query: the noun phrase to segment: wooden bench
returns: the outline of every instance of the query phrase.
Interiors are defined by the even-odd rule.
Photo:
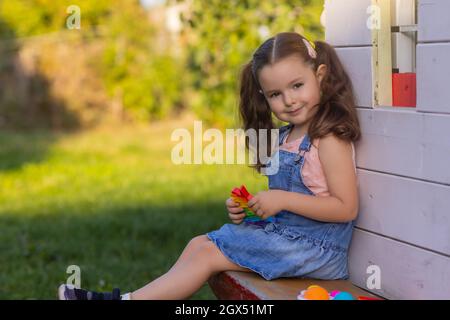
[[[296,300],[300,292],[307,289],[311,285],[318,285],[324,288],[329,292],[336,290],[348,292],[356,298],[363,296],[373,298],[380,298],[354,285],[350,281],[344,280],[329,281],[310,279],[279,279],[268,281],[261,277],[257,274],[252,272],[243,272],[229,271],[220,273],[210,278],[208,282],[212,290],[218,299],[227,300]]]

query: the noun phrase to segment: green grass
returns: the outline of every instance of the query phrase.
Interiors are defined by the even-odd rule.
[[[174,165],[171,161],[171,149],[176,143],[169,140],[173,129],[179,127],[193,128],[193,122],[162,122],[147,126],[103,128],[72,134],[54,134],[47,132],[22,133],[0,132],[0,299],[55,299],[57,286],[68,278],[66,270],[69,265],[78,265],[81,269],[81,286],[95,290],[109,290],[116,286],[127,292],[138,288],[165,272],[174,263],[189,239],[217,228],[228,221],[224,204],[232,187],[246,184],[252,193],[266,188],[266,179],[244,165]],[[206,284],[192,299],[215,299],[211,291]]]

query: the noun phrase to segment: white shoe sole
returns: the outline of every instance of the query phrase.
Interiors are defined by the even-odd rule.
[[[59,300],[68,300],[66,296],[65,295],[66,287],[70,287],[69,286],[65,284],[61,284],[58,289],[58,296]]]

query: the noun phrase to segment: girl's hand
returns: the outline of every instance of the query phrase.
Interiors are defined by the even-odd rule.
[[[243,209],[239,207],[239,203],[234,202],[232,198],[228,198],[225,203],[227,208],[229,217],[234,224],[239,224],[243,221],[246,216],[246,215]]]
[[[282,210],[283,210],[282,205],[283,201],[282,200],[282,196],[283,190],[269,190],[267,191],[262,191],[257,193],[248,203],[249,208],[251,208],[253,212],[255,212],[260,218],[265,219],[276,214]]]

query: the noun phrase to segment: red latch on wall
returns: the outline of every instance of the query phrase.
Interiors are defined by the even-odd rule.
[[[392,76],[393,100],[393,107],[416,107],[416,73],[393,73]]]

